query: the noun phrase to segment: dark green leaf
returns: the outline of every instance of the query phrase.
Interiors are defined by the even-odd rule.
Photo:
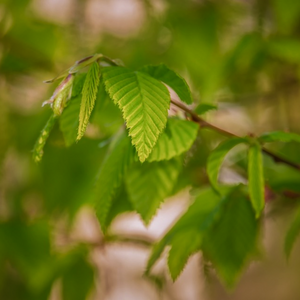
[[[279,131],[273,131],[275,132],[271,132],[265,133],[259,137],[259,139],[260,141],[265,143],[272,142],[290,142],[294,141],[296,142],[300,142],[300,135],[294,133]]]
[[[253,212],[250,202],[243,195],[233,193],[225,203],[221,212],[219,220],[215,224],[206,234],[203,242],[204,252],[207,257],[212,261],[219,275],[228,287],[233,287],[238,276],[248,261],[250,255],[254,252],[256,244],[258,225]]]
[[[294,244],[296,240],[299,235],[300,231],[300,209],[299,207],[294,218],[290,226],[285,238],[285,243],[284,247],[286,256],[288,259],[290,255]]]
[[[256,213],[256,217],[259,217],[264,207],[264,183],[263,166],[261,148],[258,143],[255,143],[250,146],[248,156],[248,168],[249,186],[249,190],[251,202],[254,209]]]
[[[117,138],[111,145],[101,166],[99,174],[97,181],[97,185],[95,193],[95,198],[97,210],[97,214],[99,218],[102,229],[104,232],[106,230],[107,222],[107,216],[110,210],[113,199],[116,189],[120,186],[123,175],[130,162],[132,158],[132,147],[128,138],[126,132],[122,132]]]
[[[163,82],[173,89],[177,94],[182,101],[188,104],[190,104],[193,102],[191,93],[188,85],[184,79],[165,65],[161,64],[156,66],[154,65],[150,65],[144,67],[140,70],[147,73],[151,76]]]

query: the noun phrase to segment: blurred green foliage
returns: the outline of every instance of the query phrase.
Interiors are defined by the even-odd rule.
[[[57,225],[62,219],[68,232],[77,213],[84,206],[92,203],[95,180],[111,139],[123,122],[119,111],[107,98],[102,103],[98,101],[92,115],[92,125],[85,136],[79,143],[75,143],[77,124],[66,128],[68,116],[79,113],[79,103],[66,108],[59,123],[55,125],[46,146],[43,161],[38,165],[32,161],[31,154],[35,141],[50,115],[49,107],[40,108],[41,103],[51,95],[53,87],[42,87],[42,81],[55,75],[81,58],[94,53],[100,53],[122,60],[126,66],[136,69],[152,63],[164,63],[187,79],[195,102],[209,108],[218,103],[218,110],[209,112],[208,118],[216,119],[228,112],[227,106],[244,110],[243,121],[251,123],[247,129],[256,135],[269,130],[290,130],[300,134],[299,118],[300,32],[300,3],[295,0],[225,0],[181,1],[177,0],[139,1],[143,11],[143,21],[131,32],[120,34],[104,26],[98,30],[87,10],[92,1],[72,1],[66,20],[56,19],[54,13],[49,17],[42,8],[47,1],[15,0],[2,0],[0,4],[0,255],[0,299],[10,300],[21,299],[47,299],[54,283],[61,283],[63,299],[83,299],[92,291],[97,273],[90,263],[90,249],[79,242],[62,249],[56,245],[54,233],[60,230]],[[223,140],[219,134],[204,130],[199,134],[189,156],[185,159],[185,167],[178,176],[177,186],[167,188],[176,192],[189,184],[198,187],[209,183],[204,170],[208,156],[216,141]],[[273,202],[288,198],[299,200],[300,186],[300,173],[287,166],[277,164],[268,157],[264,157],[264,171],[266,184],[277,195],[266,200]],[[225,205],[233,207],[211,230],[214,236],[222,235],[229,221],[236,216],[234,210],[243,209],[248,205],[244,198],[239,202],[236,197]],[[269,148],[296,163],[300,163],[300,145],[294,142],[286,143],[275,142],[268,144]],[[122,185],[112,200],[112,204],[119,202],[119,193],[126,199],[109,212],[106,222],[110,223],[119,212],[133,210]],[[232,259],[229,253],[225,251],[221,259],[214,249],[222,246],[214,239],[206,251],[213,261]],[[243,175],[247,174],[247,165],[244,156],[236,154],[236,165],[233,169]],[[172,255],[190,255],[198,245],[189,249],[180,249]],[[220,269],[228,283],[232,285],[229,266],[226,270]],[[177,277],[179,272],[174,259],[169,262],[173,267],[173,278]],[[293,243],[298,231],[293,227],[288,245]],[[249,214],[247,226],[253,231],[257,230]],[[65,4],[56,0],[56,10]],[[229,126],[239,127],[239,123],[229,122]],[[294,208],[295,204],[287,201],[285,205]],[[111,22],[119,22],[112,13]],[[253,247],[253,241],[249,240],[249,247]],[[230,240],[234,248],[235,241]],[[234,259],[240,260],[237,254]]]

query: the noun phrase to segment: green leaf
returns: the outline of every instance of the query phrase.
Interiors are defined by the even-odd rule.
[[[123,118],[124,118],[132,140],[132,144],[136,147],[140,161],[143,163],[150,154],[160,135],[166,126],[168,110],[170,103],[170,96],[168,90],[163,84],[144,73],[140,72],[135,72],[122,67],[107,67],[103,69],[103,77],[106,88],[110,96],[123,112]]]
[[[150,65],[144,67],[140,70],[148,74],[154,78],[163,82],[173,89],[182,101],[188,104],[190,104],[193,102],[191,93],[188,85],[184,79],[172,70],[167,67],[166,65],[162,64],[156,66],[154,65]]]
[[[45,126],[41,132],[39,137],[38,140],[37,140],[33,150],[33,158],[35,162],[40,162],[42,158],[43,154],[43,149],[45,145],[50,133],[54,126],[57,120],[57,116],[56,116],[53,114],[52,114],[47,122]]]
[[[173,160],[149,163],[148,162],[135,164],[128,170],[126,178],[127,190],[131,201],[135,210],[139,213],[146,224],[148,224],[165,198],[172,192],[181,168],[179,159],[173,159]]]
[[[81,253],[79,252],[71,258],[68,259],[72,260],[67,269],[64,273],[62,279],[62,290],[63,300],[81,300],[86,299],[90,292],[93,286],[94,280],[94,270],[92,266],[87,262],[85,253]]]
[[[168,120],[166,130],[162,133],[147,160],[150,162],[155,161],[168,160],[185,152],[189,150],[196,138],[199,127],[199,125],[189,121],[177,119],[170,118]]]
[[[273,142],[290,142],[294,141],[296,142],[300,142],[300,135],[294,133],[279,131],[273,131],[275,132],[270,132],[262,134],[259,138],[260,141],[264,143]]]
[[[78,95],[78,96],[71,98],[68,105],[64,110],[60,118],[59,117],[60,130],[62,131],[66,146],[68,147],[70,146],[76,141],[78,132],[79,119],[78,118],[80,109],[81,99],[82,99],[81,95]]]
[[[132,147],[129,139],[125,132],[123,132],[117,138],[110,146],[102,164],[99,173],[95,194],[95,198],[97,213],[103,231],[105,232],[107,225],[107,216],[110,210],[113,199],[117,189],[121,184],[122,179],[125,171],[129,164],[132,158]]]
[[[98,89],[100,77],[100,68],[98,63],[94,62],[91,66],[86,76],[82,91],[82,97],[80,109],[79,120],[79,124],[78,131],[77,140],[80,140],[84,134],[91,114],[94,107]]]
[[[287,259],[288,259],[291,253],[293,247],[296,240],[299,235],[300,231],[300,206],[297,210],[296,214],[290,226],[285,238],[285,242],[284,246],[285,252]]]
[[[259,217],[264,207],[264,183],[263,166],[261,148],[258,143],[255,143],[250,146],[248,156],[248,168],[249,186],[249,190],[251,202],[254,209],[256,213],[256,217]]]
[[[202,242],[202,235],[195,229],[191,229],[180,233],[173,238],[172,243],[172,247],[169,253],[168,260],[168,264],[171,275],[174,282],[180,274],[186,264],[189,257],[195,252],[199,250]]]
[[[227,199],[226,194],[232,190],[232,188],[221,188],[222,193],[226,196],[222,197],[215,191],[210,187],[202,189],[198,194],[194,202],[159,242],[155,244],[153,248],[149,259],[147,265],[146,271],[148,274],[155,263],[159,258],[167,245],[171,245],[173,239],[175,239],[177,235],[181,236],[183,234],[188,230],[196,230],[198,235],[202,236],[205,231],[209,229],[214,222],[224,202]]]
[[[219,219],[211,229],[206,234],[203,243],[204,253],[213,263],[219,275],[228,287],[233,287],[238,276],[247,262],[250,255],[254,253],[256,244],[258,225],[256,220],[250,203],[247,198],[239,193],[233,193],[227,200],[224,205]]]
[[[219,144],[217,148],[213,150],[208,158],[207,166],[207,170],[208,176],[213,187],[217,190],[218,190],[218,176],[221,165],[226,155],[231,149],[239,144],[243,143],[247,143],[247,140],[243,138],[231,138]]]
[[[202,103],[198,105],[194,110],[198,115],[202,115],[212,110],[217,110],[217,106],[215,105],[214,105],[207,103]]]

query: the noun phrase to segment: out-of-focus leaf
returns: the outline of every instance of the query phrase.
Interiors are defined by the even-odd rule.
[[[264,183],[263,166],[261,148],[258,143],[253,143],[255,144],[250,145],[248,156],[248,170],[249,190],[251,202],[254,209],[256,213],[256,217],[259,217],[264,207]]]
[[[152,65],[146,66],[140,70],[146,73],[147,73],[151,76],[163,82],[173,89],[177,94],[182,101],[188,104],[190,104],[193,102],[191,93],[188,85],[184,79],[176,73],[163,64],[161,64],[156,66]]]
[[[175,281],[182,271],[187,262],[188,258],[195,252],[200,249],[202,241],[202,235],[195,229],[191,229],[178,234],[173,239],[171,243],[171,249],[169,253],[168,260],[168,264],[171,275],[173,280]]]
[[[37,140],[33,150],[33,158],[35,162],[40,162],[43,156],[44,150],[43,150],[50,133],[54,126],[57,120],[57,117],[53,114],[52,114],[47,122],[45,126],[41,132],[39,137],[38,140]]]
[[[268,47],[268,51],[273,55],[285,61],[287,61],[291,63],[299,63],[300,61],[300,42],[298,39],[284,38],[277,38],[270,41],[269,40]]]
[[[262,134],[259,138],[260,141],[265,143],[272,142],[290,142],[294,141],[296,142],[300,142],[300,135],[294,133],[279,131],[275,131],[273,132],[269,132]]]
[[[174,159],[167,161],[156,162],[150,163],[146,162],[142,164],[138,163],[131,166],[126,175],[126,184],[129,198],[134,208],[141,216],[146,225],[148,224],[165,198],[169,196],[174,187],[181,168],[181,164],[179,159]]]
[[[226,155],[231,149],[239,144],[243,143],[247,143],[247,140],[244,138],[233,138],[226,140],[218,145],[217,148],[212,151],[208,159],[207,166],[207,170],[208,176],[213,187],[218,190],[218,176],[221,165]]]
[[[194,110],[197,114],[202,115],[212,110],[217,110],[217,106],[212,104],[206,103],[202,103],[198,105]]]
[[[191,147],[196,138],[199,127],[198,124],[185,120],[175,119],[170,118],[168,120],[166,129],[160,136],[149,157],[147,161],[151,162],[154,161],[168,160],[185,152]]]
[[[108,67],[102,69],[104,83],[110,96],[123,112],[123,115],[132,140],[132,144],[136,147],[140,161],[143,162],[150,154],[160,135],[166,126],[168,109],[170,104],[170,96],[166,87],[159,81],[142,72],[134,72],[128,69],[121,67]]]
[[[295,216],[291,223],[285,238],[285,242],[284,247],[286,257],[289,258],[296,240],[299,235],[300,231],[300,208],[298,208]]]
[[[100,169],[97,181],[97,185],[95,193],[95,200],[97,212],[98,217],[103,231],[105,231],[107,226],[107,216],[111,207],[113,199],[114,194],[116,190],[120,185],[124,174],[133,157],[133,150],[126,132],[122,132],[117,138],[116,140],[112,142]]]
[[[204,241],[204,253],[213,263],[219,275],[226,285],[231,288],[233,287],[244,266],[246,265],[251,254],[255,251],[258,226],[253,210],[249,201],[243,196],[243,195],[233,193],[228,199],[224,205],[219,219],[211,229],[206,233]]]
[[[94,270],[92,266],[88,263],[85,256],[82,253],[72,256],[72,261],[68,267],[64,272],[62,279],[62,290],[63,300],[82,300],[86,299],[93,286],[94,276]]]
[[[227,198],[226,194],[230,193],[232,188],[221,188],[222,193],[226,196],[222,197],[215,191],[211,187],[203,189],[199,192],[194,202],[188,209],[173,226],[164,236],[160,241],[155,244],[153,248],[149,259],[147,265],[146,272],[148,273],[161,255],[164,249],[167,245],[171,245],[173,239],[177,236],[183,234],[188,230],[197,230],[197,235],[202,236],[212,225],[216,219],[224,202],[226,202]]]

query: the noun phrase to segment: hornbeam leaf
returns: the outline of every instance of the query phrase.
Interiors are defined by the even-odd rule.
[[[194,110],[197,114],[202,115],[212,110],[216,110],[219,108],[215,105],[213,105],[209,103],[202,103],[198,105]]]
[[[47,122],[45,126],[41,132],[39,137],[38,140],[37,140],[33,150],[33,158],[35,162],[40,162],[42,158],[43,154],[43,149],[45,145],[50,133],[54,126],[57,120],[57,116],[56,116],[53,114],[52,114]]]
[[[173,245],[175,252],[178,245],[173,243],[177,236],[180,236],[188,230],[196,230],[201,240],[203,235],[214,223],[223,205],[228,199],[228,194],[230,194],[233,189],[232,187],[221,187],[221,191],[224,196],[222,196],[210,187],[201,190],[198,194],[194,202],[159,242],[154,245],[149,259],[147,264],[146,273],[149,273],[154,264],[159,258],[167,245]],[[196,248],[192,245],[186,246],[191,249]],[[175,269],[173,270],[175,276],[176,274]],[[178,272],[180,268],[175,268]],[[191,244],[195,244],[192,240]],[[183,263],[182,268],[185,267]]]
[[[193,102],[190,90],[188,85],[184,79],[176,73],[163,64],[161,64],[156,66],[154,65],[150,65],[144,67],[140,70],[159,80],[163,82],[173,89],[177,94],[182,101],[188,104],[190,104]]]
[[[238,192],[239,193],[233,193],[224,204],[220,213],[219,219],[215,223],[205,235],[203,242],[203,250],[206,257],[211,260],[218,273],[221,278],[229,288],[233,287],[237,278],[250,257],[255,252],[258,229],[258,223],[255,219],[254,213],[250,203],[245,196]]]
[[[207,166],[207,170],[208,176],[213,187],[217,190],[218,190],[218,176],[221,165],[226,155],[232,148],[241,143],[246,143],[247,141],[246,139],[242,138],[232,138],[225,141],[218,145],[218,147],[212,151],[208,159]]]
[[[173,280],[175,281],[182,271],[187,262],[188,258],[194,253],[199,250],[202,242],[202,235],[195,229],[190,229],[180,233],[173,238],[172,243],[172,247],[169,253],[168,260],[168,264],[171,275]]]
[[[298,208],[295,217],[292,222],[287,233],[285,238],[285,242],[284,247],[286,256],[288,259],[290,255],[294,244],[296,240],[299,235],[300,231],[300,208]]]
[[[256,213],[256,217],[259,217],[264,207],[264,181],[263,168],[261,148],[258,143],[255,143],[250,146],[248,156],[248,174],[250,199],[253,207]]]
[[[70,74],[77,73],[77,72],[91,64],[95,63],[94,62],[98,64],[96,61],[102,57],[104,56],[101,54],[96,54],[82,59],[78,61],[70,68],[69,72]]]
[[[168,161],[155,162],[151,163],[146,162],[142,164],[138,162],[135,164],[128,170],[126,178],[127,189],[130,201],[135,209],[141,216],[145,223],[148,224],[165,198],[169,196],[174,187],[181,168],[179,159],[173,159]]]
[[[168,160],[185,152],[189,150],[196,138],[199,127],[198,124],[189,121],[171,118],[167,121],[167,129],[162,133],[147,160],[150,162],[155,161]]]
[[[170,96],[166,87],[160,82],[146,74],[141,72],[135,72],[123,67],[107,67],[102,70],[105,87],[110,96],[123,112],[123,118],[124,118],[132,140],[132,144],[136,147],[140,162],[144,162],[150,154],[160,135],[166,126],[168,110],[170,103]]]
[[[300,142],[300,135],[294,133],[279,131],[273,131],[275,132],[271,132],[265,133],[259,137],[259,140],[262,142],[290,142],[294,141],[296,142]]]
[[[79,116],[79,124],[78,131],[77,140],[80,140],[84,134],[91,114],[94,107],[98,89],[99,85],[100,75],[100,68],[98,63],[94,62],[91,66],[86,76],[82,91],[82,97]]]
[[[121,184],[124,173],[130,163],[133,156],[132,153],[133,153],[129,138],[124,131],[111,145],[102,164],[97,181],[96,189],[95,194],[95,198],[97,213],[103,231],[107,230],[106,229],[107,223],[107,217],[110,210],[114,195],[115,195],[116,191]]]

